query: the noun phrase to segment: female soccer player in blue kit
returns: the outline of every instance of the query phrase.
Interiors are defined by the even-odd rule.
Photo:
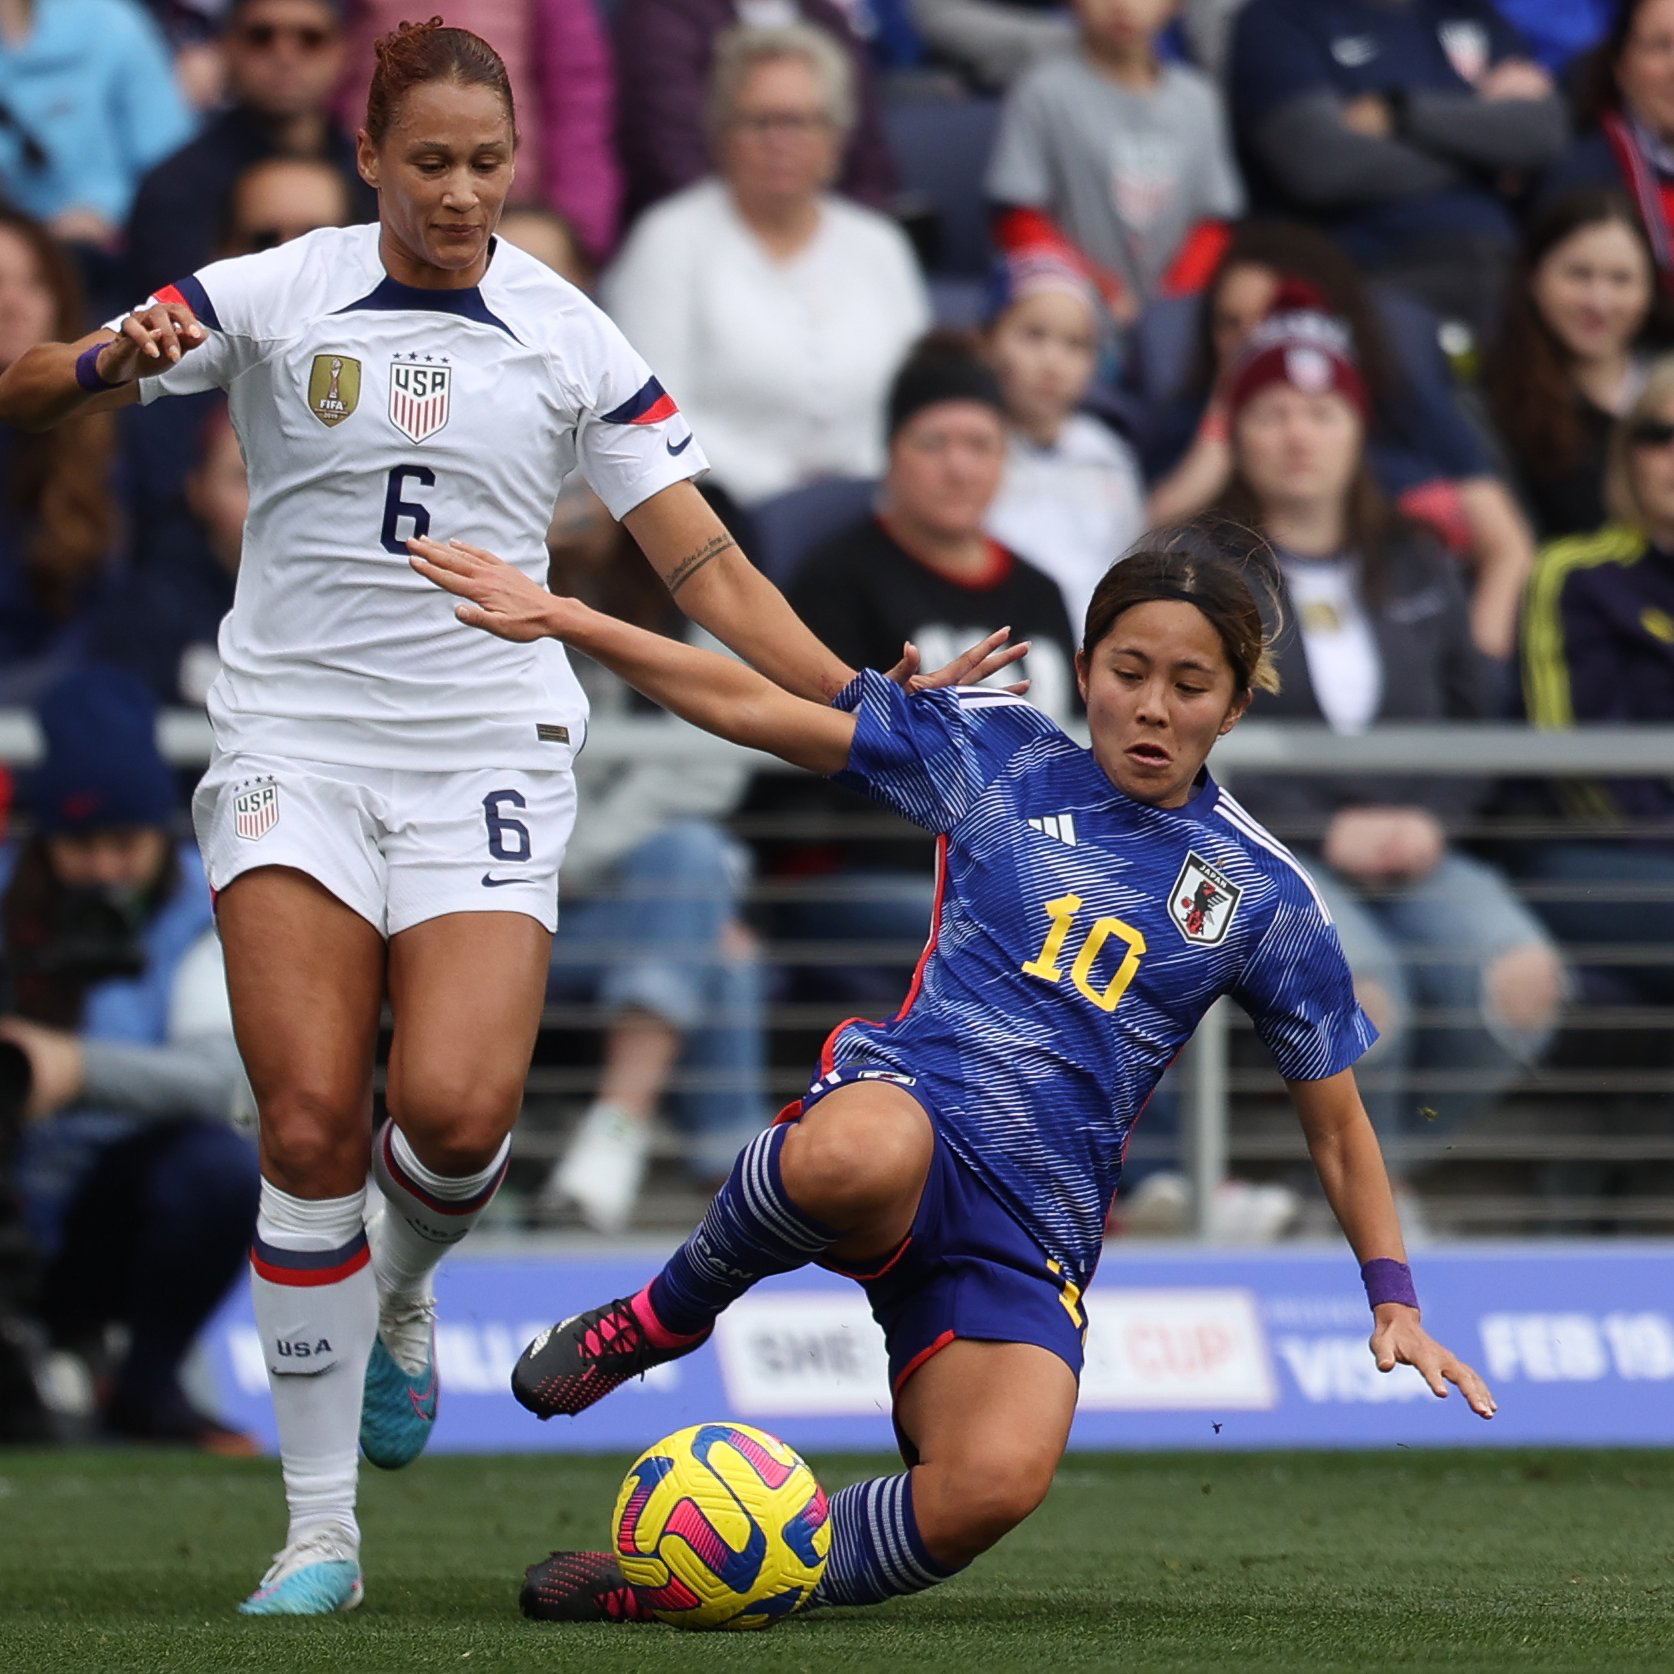
[[[589,654],[684,719],[864,792],[937,834],[938,886],[931,936],[902,1010],[887,1025],[851,1019],[833,1031],[808,1095],[744,1150],[700,1227],[644,1290],[562,1322],[531,1343],[512,1374],[516,1397],[542,1417],[582,1411],[627,1379],[697,1348],[723,1309],[759,1279],[815,1261],[857,1278],[885,1332],[905,1474],[853,1485],[832,1498],[832,1553],[815,1601],[859,1605],[922,1589],[962,1568],[1029,1514],[1047,1492],[1074,1414],[1085,1324],[1082,1308],[1130,1129],[1158,1079],[1215,999],[1229,994],[1248,1009],[1289,1088],[1326,1195],[1362,1266],[1379,1369],[1414,1365],[1439,1397],[1451,1382],[1485,1419],[1496,1406],[1480,1377],[1424,1331],[1380,1150],[1349,1067],[1373,1043],[1330,919],[1304,870],[1208,775],[1205,758],[1273,679],[1261,613],[1242,569],[1185,532],[1154,537],[1106,574],[1090,605],[1077,672],[1091,727],[1089,750],[1016,695],[972,685],[914,694],[865,671],[829,707],[792,696],[736,663],[631,628],[545,591],[479,549],[413,542],[416,569],[462,599],[460,620],[513,640],[554,637]],[[643,1609],[608,1555],[560,1553],[531,1570],[524,1601],[529,1613],[571,1619],[637,1617]]]

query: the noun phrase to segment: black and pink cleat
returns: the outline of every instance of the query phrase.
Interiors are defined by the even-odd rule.
[[[680,1335],[662,1328],[651,1309],[646,1289],[633,1297],[619,1299],[554,1325],[531,1342],[517,1361],[511,1376],[511,1389],[518,1402],[544,1420],[560,1414],[576,1416],[623,1384],[657,1366],[673,1361],[695,1350],[711,1335],[712,1327],[694,1335]]]
[[[647,1622],[656,1620],[637,1589],[628,1584],[614,1555],[604,1552],[554,1551],[547,1559],[528,1566],[520,1595],[522,1614],[533,1620],[557,1622]]]

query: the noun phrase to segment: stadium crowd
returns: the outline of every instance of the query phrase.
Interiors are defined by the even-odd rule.
[[[1674,722],[1674,358],[1674,0],[636,0],[451,0],[436,10],[494,42],[510,66],[521,133],[516,197],[500,233],[597,297],[690,418],[714,467],[704,489],[744,548],[841,658],[887,667],[910,639],[931,667],[997,625],[1027,639],[1034,701],[1073,725],[1079,626],[1095,581],[1149,523],[1203,516],[1270,542],[1284,579],[1283,692],[1257,714],[1357,733],[1381,721]],[[196,856],[176,846],[185,807],[148,740],[155,707],[202,708],[236,581],[247,498],[238,440],[217,394],[1,437],[0,708],[39,710],[47,754],[20,782],[0,875],[0,1223],[0,1291],[31,1265],[35,1315],[65,1344],[122,1324],[133,1347],[97,1370],[112,1428],[235,1446],[181,1391],[180,1357],[235,1268],[254,1203],[254,1153],[225,1122],[245,1108]],[[594,1095],[527,1198],[536,1217],[617,1232],[630,1223],[662,1119],[696,1182],[713,1184],[770,1110],[768,998],[898,993],[930,911],[930,843],[812,781],[583,759],[549,998],[597,1008],[601,1037]],[[207,262],[373,216],[353,146],[375,37],[412,9],[377,0],[0,0],[0,370],[43,339],[69,340]],[[1422,1130],[1397,1170],[1542,1058],[1576,992],[1666,1005],[1674,934],[1674,810],[1661,780],[1537,786],[1367,772],[1347,779],[1239,777],[1239,796],[1303,855],[1329,901],[1381,1043],[1367,1069],[1368,1102],[1386,1137]],[[562,484],[549,536],[555,586],[668,633],[685,624],[584,482]],[[1183,1206],[1167,1091],[1134,1148],[1127,1225],[1164,1226]],[[125,1289],[86,1280],[103,1199],[120,1177],[147,1206]],[[1233,1181],[1218,1211],[1226,1237],[1276,1236],[1298,1211],[1287,1188]],[[1538,815],[1552,835],[1498,850],[1479,841],[1484,809]],[[629,713],[640,700],[588,668],[595,714]],[[1600,969],[1564,952],[1596,942],[1646,953]],[[1586,895],[1606,875],[1639,891],[1600,906]]]

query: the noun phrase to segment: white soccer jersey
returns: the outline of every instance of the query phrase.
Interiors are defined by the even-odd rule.
[[[556,643],[510,644],[455,620],[455,600],[411,571],[404,542],[412,535],[460,539],[489,548],[545,584],[545,535],[562,478],[576,465],[617,518],[666,486],[700,473],[708,464],[676,407],[614,325],[580,292],[519,249],[498,240],[481,286],[464,290],[413,289],[390,278],[379,259],[377,225],[317,231],[271,251],[215,263],[156,294],[188,304],[208,330],[207,342],[140,387],[143,400],[222,387],[249,469],[250,505],[233,608],[220,629],[221,672],[207,700],[220,748],[346,764],[455,770],[473,766],[564,767],[581,739],[586,700]]]

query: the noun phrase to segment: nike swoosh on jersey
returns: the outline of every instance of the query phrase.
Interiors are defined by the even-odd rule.
[[[667,451],[671,456],[678,456],[689,446],[693,439],[694,433],[689,431],[686,437],[677,445],[672,440],[665,443]]]
[[[525,881],[521,876],[498,877],[485,873],[480,880],[483,887],[500,887]]]

